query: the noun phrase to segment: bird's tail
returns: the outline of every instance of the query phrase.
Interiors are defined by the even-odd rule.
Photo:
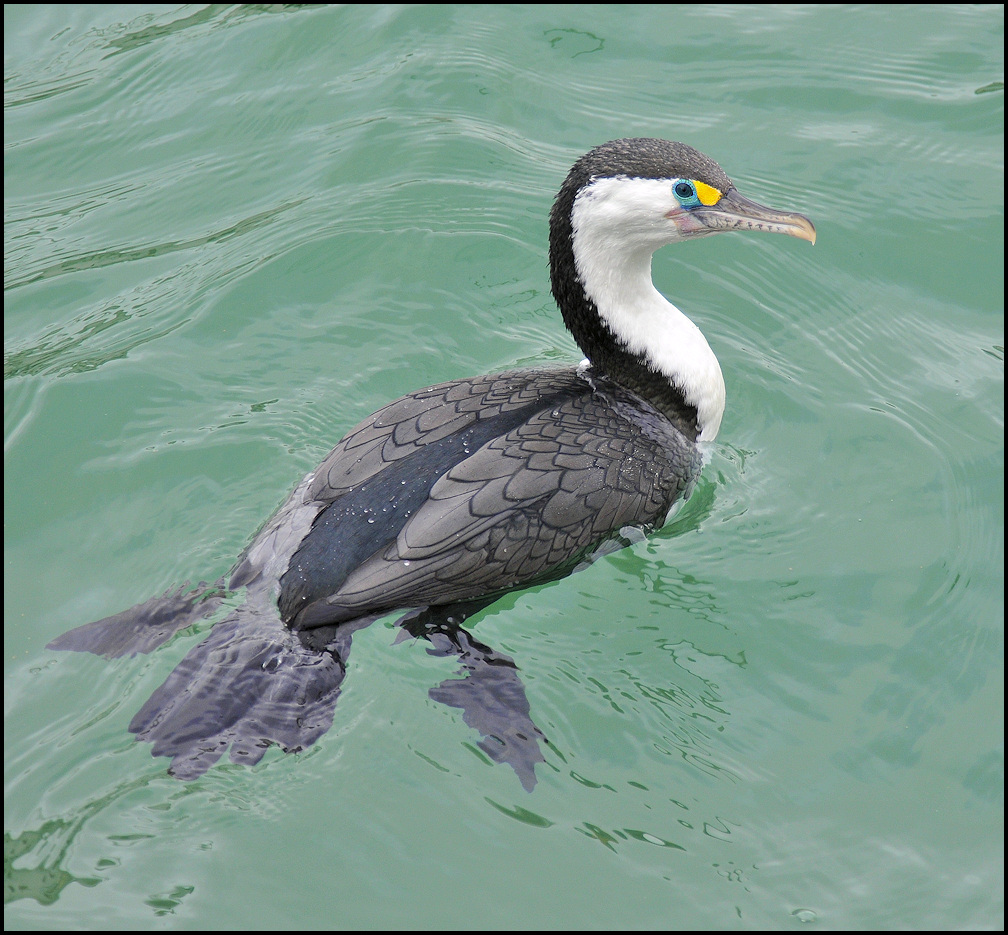
[[[256,764],[270,745],[278,745],[286,752],[295,752],[310,746],[331,727],[353,632],[375,620],[372,616],[340,626],[295,633],[281,623],[275,607],[256,596],[245,595],[247,601],[216,623],[202,641],[195,645],[135,715],[128,728],[138,739],[152,743],[152,755],[171,757],[170,774],[187,781],[203,774],[230,748],[230,759],[235,763]],[[215,613],[227,596],[223,579],[212,585],[184,586],[109,617],[76,628],[51,641],[49,649],[89,652],[111,658],[150,652],[178,632]]]
[[[274,613],[271,617],[245,603],[215,625],[205,639],[194,647],[134,716],[128,728],[140,739],[152,743],[152,755],[171,757],[170,774],[186,781],[204,774],[229,748],[232,763],[256,764],[272,744],[289,753],[307,748],[330,728],[346,668],[352,633],[374,618],[307,634],[290,631]]]

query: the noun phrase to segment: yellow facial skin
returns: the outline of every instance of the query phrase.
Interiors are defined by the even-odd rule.
[[[708,206],[712,206],[718,203],[723,194],[715,188],[699,181],[690,180],[696,191],[697,197],[701,204]]]

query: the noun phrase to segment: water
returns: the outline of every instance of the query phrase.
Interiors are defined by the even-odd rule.
[[[13,928],[251,927],[996,928],[1003,927],[1003,9],[999,7],[654,7],[5,7],[5,606],[5,926]],[[177,783],[125,729],[131,716],[202,633],[184,633],[152,655],[113,661],[45,651],[53,636],[182,582],[219,576],[303,474],[360,418],[409,389],[456,376],[578,359],[547,292],[546,213],[570,162],[594,144],[629,134],[683,139],[717,158],[747,196],[812,216],[819,242],[728,235],[658,253],[655,283],[702,326],[725,371],[729,402],[715,451],[695,495],[666,529],[564,581],[506,597],[476,619],[475,635],[518,661],[536,722],[553,742],[533,793],[481,754],[460,715],[426,694],[457,669],[380,623],[358,634],[333,730],[304,755],[268,754],[256,768],[220,765],[192,784]]]

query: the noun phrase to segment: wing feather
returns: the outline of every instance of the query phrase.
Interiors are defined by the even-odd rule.
[[[588,391],[536,412],[511,430],[487,442],[447,470],[431,487],[430,494],[391,540],[353,570],[325,602],[338,617],[374,609],[468,600],[542,580],[569,569],[585,554],[626,526],[648,526],[662,521],[672,503],[685,492],[700,467],[696,446],[669,424],[603,393]],[[462,403],[475,398],[456,383],[441,390],[440,399]],[[522,395],[520,387],[506,399],[510,402]]]

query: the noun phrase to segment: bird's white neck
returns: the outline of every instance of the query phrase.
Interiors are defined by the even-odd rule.
[[[659,293],[652,282],[651,263],[655,249],[670,242],[668,225],[655,224],[652,230],[642,226],[634,201],[647,203],[654,198],[647,187],[668,183],[637,179],[628,187],[625,179],[601,179],[579,192],[572,211],[572,245],[576,268],[586,294],[612,333],[633,353],[644,358],[648,365],[675,386],[697,413],[698,441],[713,441],[718,431],[725,406],[725,387],[720,365],[699,327]]]

